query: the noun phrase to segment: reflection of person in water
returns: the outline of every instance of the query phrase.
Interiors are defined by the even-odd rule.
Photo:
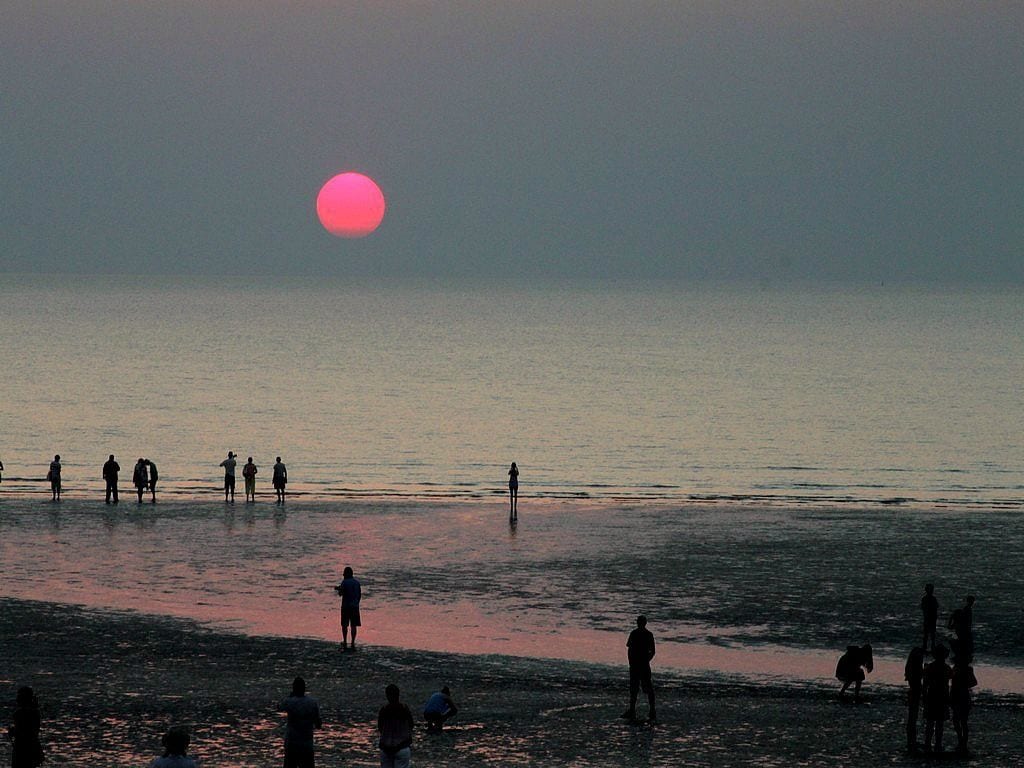
[[[855,687],[854,700],[859,700],[860,696],[861,684],[865,679],[865,670],[870,673],[873,669],[873,656],[871,644],[866,644],[862,646],[848,646],[846,653],[841,656],[837,664],[835,675],[843,683],[839,696],[844,696],[846,691],[852,683]]]

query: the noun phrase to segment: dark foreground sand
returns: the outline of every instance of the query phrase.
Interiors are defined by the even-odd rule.
[[[902,690],[869,687],[869,702],[858,706],[838,702],[835,689],[666,676],[656,672],[661,723],[655,727],[633,725],[618,719],[626,703],[625,668],[491,656],[471,657],[368,647],[343,655],[333,643],[213,632],[186,621],[5,599],[0,604],[0,702],[12,702],[17,685],[33,684],[42,703],[48,766],[142,766],[157,753],[160,735],[170,723],[187,723],[193,730],[193,752],[207,766],[277,766],[282,758],[282,718],[275,709],[296,674],[302,674],[321,704],[326,726],[318,737],[320,766],[377,766],[374,726],[386,683],[397,682],[415,714],[431,691],[447,682],[463,710],[454,727],[440,735],[416,734],[413,764],[420,766],[532,765],[543,766],[674,766],[678,765],[845,766],[916,765],[924,761],[903,755]],[[973,766],[1024,765],[1024,700],[981,698],[973,713],[976,733]],[[9,746],[0,746],[0,765],[9,762]],[[9,723],[10,705],[5,704],[2,717]]]

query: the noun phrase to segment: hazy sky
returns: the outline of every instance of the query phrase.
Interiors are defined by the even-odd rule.
[[[5,0],[0,9],[0,271],[472,276],[525,281],[560,276],[1024,282],[1024,2],[852,3],[504,0],[500,2],[192,0]],[[379,232],[363,240],[334,239],[315,220],[315,196],[322,182],[341,170],[360,170],[379,181],[390,207]]]

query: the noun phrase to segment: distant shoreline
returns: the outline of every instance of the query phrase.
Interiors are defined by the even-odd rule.
[[[584,486],[579,490],[521,490],[518,497],[528,504],[570,503],[575,502],[597,505],[620,504],[642,504],[706,506],[792,507],[826,510],[831,508],[854,509],[972,509],[998,511],[1024,511],[1024,498],[942,498],[842,496],[756,493],[674,493],[638,490],[625,491],[605,486],[599,491]],[[327,503],[341,501],[441,501],[454,503],[507,500],[507,488],[416,486],[408,488],[344,487],[328,490],[311,485],[296,485],[298,490],[288,489],[287,498],[304,503]],[[49,485],[45,479],[5,477],[0,485],[0,505],[6,500],[51,502]],[[223,494],[222,486],[183,485],[158,485],[158,499],[165,497],[176,502],[216,502]],[[76,485],[63,485],[63,502],[97,502],[104,506],[104,488],[101,483],[86,488]],[[277,504],[269,482],[257,486],[257,503]],[[134,486],[121,487],[121,504],[136,503]],[[244,493],[237,489],[235,505],[244,505]],[[143,505],[150,505],[148,490]]]

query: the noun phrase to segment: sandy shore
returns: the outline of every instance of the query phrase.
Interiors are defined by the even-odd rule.
[[[449,683],[462,710],[455,726],[440,736],[417,732],[413,764],[423,766],[535,765],[640,766],[708,765],[871,766],[920,762],[903,755],[902,691],[876,687],[862,706],[839,703],[832,688],[801,685],[761,684],[656,673],[661,723],[655,727],[630,725],[618,718],[625,704],[625,668],[496,656],[468,656],[368,647],[343,655],[334,643],[214,632],[186,620],[81,609],[44,603],[6,599],[0,601],[0,701],[12,702],[17,685],[33,684],[43,705],[45,742],[51,766],[144,766],[158,749],[160,733],[172,722],[187,723],[193,730],[193,752],[208,766],[274,766],[281,762],[281,717],[274,706],[287,693],[291,678],[302,673],[321,704],[326,723],[318,737],[320,766],[369,766],[377,764],[374,734],[375,715],[387,683],[396,682],[415,712],[433,689]],[[974,765],[1020,765],[1024,737],[1019,726],[1023,701],[982,696],[974,712]],[[0,750],[0,761],[9,759],[6,744]]]

